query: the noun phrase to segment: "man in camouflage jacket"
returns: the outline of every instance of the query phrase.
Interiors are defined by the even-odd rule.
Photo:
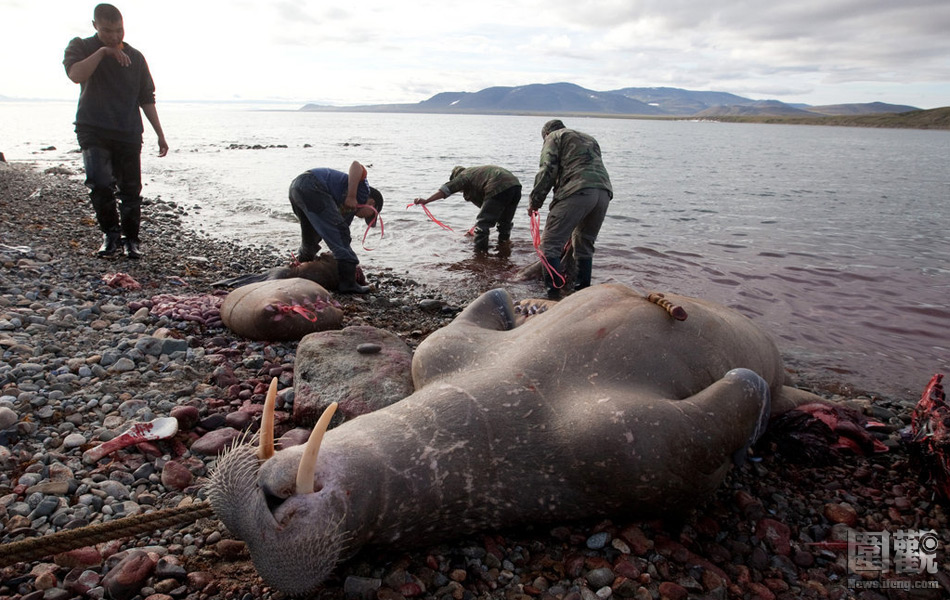
[[[529,214],[540,209],[552,187],[554,192],[542,235],[541,250],[554,270],[560,267],[562,252],[569,239],[572,243],[572,249],[578,268],[575,290],[587,287],[591,284],[592,258],[595,250],[594,244],[606,214],[613,193],[608,174],[603,163],[598,142],[590,135],[566,128],[560,120],[547,121],[542,128],[543,143],[540,165],[530,197]],[[545,272],[545,279],[550,297],[559,297],[558,282]]]
[[[452,171],[449,180],[427,199],[415,198],[415,204],[425,204],[446,197],[462,190],[464,199],[480,208],[474,229],[474,246],[476,252],[487,252],[489,244],[489,234],[492,227],[497,225],[499,245],[509,242],[514,215],[521,198],[522,186],[519,180],[509,170],[493,165],[469,167],[456,166]]]

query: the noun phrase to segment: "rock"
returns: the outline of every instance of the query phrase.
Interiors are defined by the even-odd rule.
[[[791,532],[790,528],[786,525],[773,519],[765,519],[759,521],[756,528],[756,537],[761,540],[765,540],[771,551],[777,554],[788,556],[791,551],[790,540]]]
[[[388,331],[366,326],[352,326],[339,331],[327,331],[308,334],[299,342],[295,363],[293,419],[297,424],[312,426],[330,403],[339,403],[338,412],[344,420],[368,413],[403,399],[412,393],[411,364],[412,352],[404,342]],[[358,347],[373,343],[381,348],[378,352],[369,354],[359,352]]]
[[[180,430],[185,431],[191,430],[200,421],[200,413],[195,406],[177,406],[170,411],[170,416],[178,420]]]
[[[685,600],[688,596],[688,590],[678,584],[671,582],[661,582],[658,588],[660,600]]]
[[[162,470],[161,479],[162,484],[167,488],[171,490],[178,491],[183,490],[192,484],[194,480],[194,476],[189,469],[180,463],[175,461],[169,461],[164,466]]]
[[[196,454],[208,456],[214,456],[219,454],[224,450],[230,447],[236,438],[240,436],[240,431],[230,427],[225,427],[210,432],[206,434],[192,444],[191,451]]]
[[[19,418],[16,412],[9,408],[4,406],[0,406],[0,431],[5,430],[11,427],[19,421]]]
[[[824,516],[831,522],[844,524],[850,527],[854,527],[859,519],[856,510],[850,504],[844,503],[829,503],[824,506]]]
[[[111,569],[102,580],[102,586],[110,597],[116,600],[129,600],[138,594],[154,570],[156,564],[146,552],[139,550],[133,550]]]

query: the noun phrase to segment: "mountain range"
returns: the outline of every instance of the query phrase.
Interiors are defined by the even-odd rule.
[[[571,83],[555,83],[505,87],[491,87],[475,92],[442,92],[416,104],[389,104],[350,106],[345,107],[308,104],[300,109],[306,111],[333,111],[512,114],[591,114],[670,117],[791,116],[864,115],[886,113],[903,113],[921,109],[911,106],[887,104],[878,102],[817,106],[784,103],[776,100],[755,100],[724,92],[698,91],[666,87],[631,87],[608,91],[593,91]]]

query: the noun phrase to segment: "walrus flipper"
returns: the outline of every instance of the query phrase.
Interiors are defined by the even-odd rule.
[[[214,287],[230,287],[235,288],[262,281],[268,279],[270,273],[262,273],[260,274],[247,274],[231,278],[218,281],[211,284]]]

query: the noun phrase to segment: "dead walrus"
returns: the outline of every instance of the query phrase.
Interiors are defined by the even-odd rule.
[[[223,324],[237,334],[253,340],[272,341],[300,340],[305,334],[332,329],[338,329],[342,326],[343,312],[339,305],[322,286],[312,281],[298,278],[257,282],[240,287],[229,293],[222,304],[220,311]]]
[[[689,313],[689,320],[677,321],[659,307],[623,285],[599,285],[577,292],[549,309],[517,320],[510,295],[501,289],[487,292],[465,309],[451,324],[429,336],[417,349],[412,368],[416,392],[399,403],[349,421],[322,436],[319,423],[310,444],[274,452],[272,437],[264,435],[260,448],[241,444],[219,459],[208,493],[215,512],[233,534],[245,541],[257,569],[268,584],[293,595],[313,592],[338,564],[368,544],[399,546],[432,543],[442,538],[516,525],[615,514],[649,516],[682,513],[708,496],[762,431],[768,417],[819,397],[784,386],[784,368],[774,342],[750,320],[725,307],[700,300],[667,295]]]
[[[306,279],[315,282],[327,290],[334,291],[339,288],[339,277],[336,259],[329,252],[325,252],[311,261],[301,262],[295,261],[288,265],[273,268],[264,273],[243,275],[214,282],[211,286],[237,288],[256,282],[296,278]],[[356,274],[356,282],[362,285],[366,284],[365,275],[358,264]]]

